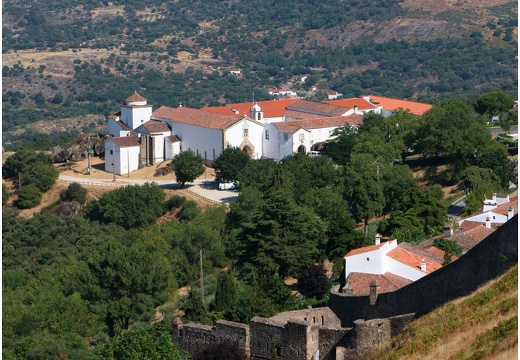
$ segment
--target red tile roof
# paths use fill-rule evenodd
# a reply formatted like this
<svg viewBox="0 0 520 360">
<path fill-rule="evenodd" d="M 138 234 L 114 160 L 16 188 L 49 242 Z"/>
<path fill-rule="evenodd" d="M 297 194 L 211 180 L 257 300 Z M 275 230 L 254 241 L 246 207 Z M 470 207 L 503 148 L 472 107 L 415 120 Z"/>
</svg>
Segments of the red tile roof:
<svg viewBox="0 0 520 360">
<path fill-rule="evenodd" d="M 143 127 L 150 133 L 168 132 L 172 129 L 165 123 L 161 121 L 154 120 L 150 120 L 140 125 Z"/>
<path fill-rule="evenodd" d="M 360 96 L 359 98 L 353 98 L 336 100 L 324 101 L 327 103 L 332 105 L 339 106 L 347 108 L 352 109 L 356 106 L 357 106 L 359 110 L 368 110 L 377 108 L 377 106 L 369 102 Z"/>
<path fill-rule="evenodd" d="M 429 259 L 440 264 L 442 264 L 444 260 L 444 251 L 441 250 L 432 246 L 426 248 L 422 248 L 418 246 L 403 242 L 398 245 L 399 247 L 419 256 L 422 258 Z"/>
<path fill-rule="evenodd" d="M 377 105 L 381 105 L 384 110 L 394 111 L 400 108 L 404 110 L 410 110 L 413 114 L 417 115 L 421 115 L 433 106 L 430 104 L 415 102 L 406 100 L 402 100 L 384 97 L 380 96 L 370 95 L 370 102 Z"/>
<path fill-rule="evenodd" d="M 236 110 L 236 115 L 243 115 L 250 116 L 250 111 L 253 106 L 257 103 L 261 108 L 264 114 L 264 118 L 283 117 L 286 112 L 286 107 L 290 104 L 296 101 L 298 99 L 286 99 L 282 100 L 274 100 L 254 102 L 250 102 L 234 104 L 229 104 L 225 106 L 217 107 L 202 108 L 202 110 L 207 111 L 215 112 L 223 114 L 234 115 Z"/>
<path fill-rule="evenodd" d="M 121 111 L 119 109 L 119 111 L 108 116 L 108 118 L 111 118 L 116 119 L 121 115 Z"/>
<path fill-rule="evenodd" d="M 453 236 L 447 237 L 448 240 L 454 241 L 465 250 L 468 251 L 479 243 L 488 236 L 495 231 L 495 228 L 487 228 L 484 224 L 480 223 L 478 225 L 464 230 L 458 230 L 454 232 Z"/>
<path fill-rule="evenodd" d="M 382 275 L 353 272 L 348 275 L 346 288 L 350 290 L 352 295 L 366 295 L 370 294 L 370 284 L 372 280 L 376 280 L 380 287 L 379 291 L 382 293 L 395 291 L 413 282 L 412 281 L 388 272 Z"/>
<path fill-rule="evenodd" d="M 513 216 L 517 214 L 518 212 L 518 197 L 512 197 L 514 198 L 510 198 L 510 200 L 508 203 L 504 203 L 500 205 L 498 205 L 496 209 L 490 210 L 495 213 L 507 216 L 508 214 L 508 210 L 509 208 L 513 208 Z"/>
<path fill-rule="evenodd" d="M 389 242 L 382 242 L 378 245 L 371 245 L 355 249 L 353 249 L 347 253 L 344 257 L 347 257 L 356 255 L 373 251 L 379 249 L 383 246 Z"/>
<path fill-rule="evenodd" d="M 141 146 L 138 138 L 134 136 L 126 136 L 124 137 L 113 137 L 112 139 L 120 148 L 125 147 Z"/>
<path fill-rule="evenodd" d="M 310 119 L 321 118 L 324 116 L 319 114 L 306 113 L 298 111 L 290 110 L 286 110 L 284 116 L 285 114 L 286 118 L 288 117 L 300 120 L 301 119 Z M 288 121 L 293 121 L 291 120 L 287 120 Z"/>
<path fill-rule="evenodd" d="M 120 126 L 123 130 L 131 131 L 134 130 L 122 122 L 120 121 L 116 121 L 116 124 Z"/>
<path fill-rule="evenodd" d="M 281 122 L 277 122 L 273 123 L 276 128 L 281 132 L 290 133 L 295 133 L 299 128 L 308 129 L 316 129 L 343 126 L 347 124 L 358 126 L 363 123 L 363 115 L 349 115 L 351 116 L 322 117 L 313 119 L 301 120 L 296 120 Z"/>
<path fill-rule="evenodd" d="M 135 91 L 132 95 L 127 98 L 126 100 L 127 104 L 129 102 L 138 102 L 147 101 L 146 98 L 145 98 L 139 94 Z"/>
<path fill-rule="evenodd" d="M 172 143 L 176 142 L 180 142 L 181 140 L 178 136 L 174 135 L 169 136 L 167 137 Z"/>
<path fill-rule="evenodd" d="M 420 271 L 421 269 L 421 261 L 423 258 L 426 262 L 426 273 L 428 274 L 442 267 L 442 264 L 423 257 L 417 254 L 411 252 L 407 250 L 402 247 L 396 247 L 387 253 L 387 256 L 391 258 L 404 264 L 414 268 Z"/>
<path fill-rule="evenodd" d="M 306 100 L 296 100 L 290 104 L 285 108 L 288 110 L 292 110 L 306 112 L 316 112 L 321 113 L 325 115 L 336 116 L 340 116 L 346 113 L 349 110 L 343 107 L 331 105 L 323 102 L 318 102 Z"/>
<path fill-rule="evenodd" d="M 152 113 L 152 117 L 171 120 L 171 121 L 189 124 L 196 126 L 222 130 L 226 129 L 235 124 L 243 119 L 243 117 L 238 115 L 226 115 L 219 113 L 189 108 L 185 107 L 173 108 L 165 106 L 162 106 Z"/>
</svg>

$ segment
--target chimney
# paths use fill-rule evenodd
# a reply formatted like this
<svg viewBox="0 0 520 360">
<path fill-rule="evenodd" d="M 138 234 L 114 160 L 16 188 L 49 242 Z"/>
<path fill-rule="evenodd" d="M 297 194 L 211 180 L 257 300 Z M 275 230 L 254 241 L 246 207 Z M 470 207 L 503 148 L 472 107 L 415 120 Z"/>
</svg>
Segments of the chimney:
<svg viewBox="0 0 520 360">
<path fill-rule="evenodd" d="M 422 272 L 426 272 L 426 263 L 425 259 L 422 259 L 421 262 L 421 270 Z"/>
<path fill-rule="evenodd" d="M 492 198 L 492 199 L 495 203 L 497 200 L 497 194 L 495 193 L 493 193 Z"/>
<path fill-rule="evenodd" d="M 354 114 L 358 114 L 358 106 L 356 105 L 354 105 Z"/>
<path fill-rule="evenodd" d="M 375 245 L 379 245 L 380 243 L 381 238 L 382 236 L 378 233 L 376 233 L 375 238 Z"/>
<path fill-rule="evenodd" d="M 491 228 L 491 219 L 488 215 L 488 217 L 486 217 L 486 228 L 489 228 L 487 229 Z"/>
<path fill-rule="evenodd" d="M 507 220 L 509 221 L 514 215 L 514 209 L 513 207 L 509 207 L 508 210 Z"/>
</svg>

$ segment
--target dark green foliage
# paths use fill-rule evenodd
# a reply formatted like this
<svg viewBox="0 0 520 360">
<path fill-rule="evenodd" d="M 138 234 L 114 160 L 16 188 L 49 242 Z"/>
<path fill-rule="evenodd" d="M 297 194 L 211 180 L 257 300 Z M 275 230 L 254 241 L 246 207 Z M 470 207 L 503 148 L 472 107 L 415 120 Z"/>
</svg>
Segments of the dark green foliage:
<svg viewBox="0 0 520 360">
<path fill-rule="evenodd" d="M 25 177 L 25 172 L 28 172 L 31 168 L 40 163 L 52 166 L 53 162 L 52 162 L 51 158 L 43 153 L 37 153 L 33 151 L 25 150 L 20 150 L 6 159 L 4 167 L 4 176 L 8 177 L 12 177 L 16 178 L 22 172 L 22 179 L 26 178 Z"/>
<path fill-rule="evenodd" d="M 2 233 L 6 232 L 16 221 L 17 217 L 19 213 L 19 210 L 13 206 L 2 205 Z"/>
<path fill-rule="evenodd" d="M 186 198 L 177 195 L 173 195 L 167 200 L 167 204 L 166 205 L 168 210 L 172 210 L 178 208 L 183 205 L 186 200 Z"/>
<path fill-rule="evenodd" d="M 250 160 L 249 156 L 237 147 L 229 147 L 224 149 L 220 155 L 215 159 L 213 166 L 215 170 L 217 177 L 221 179 L 234 182 L 238 180 L 239 175 Z"/>
<path fill-rule="evenodd" d="M 30 167 L 25 168 L 23 172 L 22 179 L 22 184 L 32 184 L 39 188 L 43 192 L 48 191 L 59 177 L 59 170 L 54 167 L 54 166 L 39 162 Z"/>
<path fill-rule="evenodd" d="M 2 184 L 2 205 L 6 205 L 9 198 L 9 193 L 5 184 Z"/>
<path fill-rule="evenodd" d="M 318 265 L 314 264 L 306 268 L 301 271 L 298 277 L 298 291 L 306 297 L 311 298 L 321 299 L 328 291 L 330 287 L 330 281 L 326 275 L 325 270 L 322 264 Z"/>
<path fill-rule="evenodd" d="M 175 156 L 172 161 L 173 167 L 175 174 L 177 182 L 181 184 L 181 188 L 184 187 L 185 183 L 194 181 L 197 177 L 204 173 L 204 166 L 203 159 L 192 151 L 188 150 L 180 153 Z"/>
<path fill-rule="evenodd" d="M 215 296 L 215 307 L 216 311 L 226 311 L 234 309 L 238 301 L 238 285 L 235 278 L 231 272 L 229 271 L 220 274 L 217 284 L 217 288 Z"/>
<path fill-rule="evenodd" d="M 156 338 L 154 338 L 143 329 L 137 329 L 123 332 L 112 339 L 107 343 L 99 347 L 96 351 L 92 359 L 97 360 L 115 360 L 130 359 L 134 360 L 147 359 L 182 360 L 188 359 L 186 356 L 182 355 L 176 344 L 173 343 L 169 334 L 165 333 Z"/>
<path fill-rule="evenodd" d="M 87 204 L 87 215 L 90 219 L 100 221 L 106 223 L 114 223 L 127 228 L 131 228 L 146 227 L 154 224 L 158 217 L 166 212 L 165 193 L 156 183 L 147 183 L 138 187 L 138 185 L 122 187 L 108 193 L 102 195 L 99 200 L 95 200 Z"/>
<path fill-rule="evenodd" d="M 442 238 L 440 239 L 435 239 L 433 245 L 436 247 L 442 250 L 446 253 L 452 255 L 454 255 L 458 257 L 462 256 L 462 248 L 460 248 L 455 241 L 450 240 Z"/>
<path fill-rule="evenodd" d="M 187 201 L 183 201 L 182 207 L 180 213 L 180 219 L 181 221 L 185 221 L 187 222 L 192 220 L 198 216 L 201 212 L 197 205 L 194 201 L 188 200 Z"/>
<path fill-rule="evenodd" d="M 327 143 L 325 149 L 324 153 L 329 156 L 337 164 L 346 165 L 350 160 L 350 156 L 355 145 L 357 141 L 357 128 L 351 125 L 347 125 L 334 129 L 333 135 L 337 136 L 334 141 Z"/>
<path fill-rule="evenodd" d="M 419 244 L 426 240 L 426 236 L 423 231 L 415 227 L 401 227 L 393 232 L 392 237 L 396 239 L 398 243 L 405 242 L 413 244 Z"/>
<path fill-rule="evenodd" d="M 245 358 L 245 354 L 240 350 L 236 341 L 230 341 L 228 340 L 217 343 L 213 343 L 203 346 L 192 358 L 192 360 L 241 360 Z"/>
<path fill-rule="evenodd" d="M 372 217 L 382 212 L 384 205 L 383 187 L 376 169 L 376 160 L 369 154 L 357 154 L 352 156 L 352 160 L 349 167 L 346 169 L 344 181 L 345 181 L 345 198 L 349 204 L 349 208 L 354 218 L 357 222 L 364 221 L 365 227 L 365 235 L 367 235 L 368 229 L 368 220 Z"/>
<path fill-rule="evenodd" d="M 277 163 L 274 160 L 266 158 L 260 158 L 262 159 L 252 160 L 248 161 L 246 165 L 242 170 L 239 175 L 238 179 L 240 184 L 241 190 L 245 187 L 253 187 L 258 188 L 261 192 L 266 190 L 268 181 L 271 177 L 273 171 Z"/>
<path fill-rule="evenodd" d="M 283 277 L 298 274 L 300 269 L 310 264 L 319 258 L 319 247 L 324 243 L 324 230 L 322 222 L 314 215 L 310 209 L 298 207 L 291 201 L 283 191 L 274 191 L 267 194 L 265 201 L 254 215 L 250 223 L 244 224 L 237 235 L 238 257 L 239 263 L 248 274 L 255 272 L 261 275 L 270 276 L 277 274 Z"/>
<path fill-rule="evenodd" d="M 490 92 L 480 96 L 475 102 L 473 106 L 478 113 L 490 117 L 506 112 L 513 107 L 514 103 L 512 99 L 506 94 L 502 92 Z"/>
<path fill-rule="evenodd" d="M 507 189 L 509 186 L 509 182 L 518 183 L 518 176 L 516 167 L 518 162 L 508 158 L 508 153 L 504 146 L 497 142 L 493 142 L 481 152 L 477 160 L 477 165 L 480 167 L 490 169 L 498 177 L 500 185 L 503 189 Z"/>
<path fill-rule="evenodd" d="M 71 183 L 67 188 L 67 189 L 62 191 L 60 194 L 60 199 L 67 202 L 76 201 L 81 204 L 83 204 L 86 202 L 86 198 L 87 190 L 79 184 L 77 183 Z"/>
<path fill-rule="evenodd" d="M 186 320 L 205 324 L 209 323 L 208 310 L 205 304 L 203 303 L 201 294 L 198 289 L 192 289 L 189 294 L 186 302 L 184 308 L 185 316 Z"/>
<path fill-rule="evenodd" d="M 42 197 L 42 192 L 36 185 L 30 184 L 25 186 L 19 191 L 18 198 L 15 202 L 15 206 L 20 209 L 25 209 L 32 208 L 40 204 Z"/>
</svg>

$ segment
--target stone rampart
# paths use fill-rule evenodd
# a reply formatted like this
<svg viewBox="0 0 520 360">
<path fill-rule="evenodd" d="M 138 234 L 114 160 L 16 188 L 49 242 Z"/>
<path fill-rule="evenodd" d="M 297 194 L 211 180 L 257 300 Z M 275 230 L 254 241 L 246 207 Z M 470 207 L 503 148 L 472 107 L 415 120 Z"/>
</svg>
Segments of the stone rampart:
<svg viewBox="0 0 520 360">
<path fill-rule="evenodd" d="M 409 313 L 420 315 L 427 313 L 449 301 L 469 294 L 485 283 L 501 275 L 518 262 L 518 214 L 505 224 L 457 260 L 397 291 L 379 294 L 374 305 L 371 305 L 369 296 L 349 296 L 338 292 L 338 285 L 332 290 L 329 306 L 340 319 L 343 327 L 353 326 L 355 320 L 366 319 L 386 318 Z"/>
</svg>

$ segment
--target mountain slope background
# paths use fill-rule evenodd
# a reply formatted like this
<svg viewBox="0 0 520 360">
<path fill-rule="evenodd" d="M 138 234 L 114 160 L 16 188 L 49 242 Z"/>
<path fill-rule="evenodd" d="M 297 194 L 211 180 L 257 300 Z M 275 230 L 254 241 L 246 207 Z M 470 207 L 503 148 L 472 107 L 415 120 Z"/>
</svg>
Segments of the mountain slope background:
<svg viewBox="0 0 520 360">
<path fill-rule="evenodd" d="M 325 98 L 327 89 L 340 92 L 346 97 L 376 94 L 434 103 L 445 98 L 454 98 L 471 104 L 480 94 L 491 91 L 503 91 L 517 98 L 517 2 L 504 0 L 478 1 L 385 0 L 366 2 L 356 0 L 312 1 L 211 1 L 207 0 L 166 2 L 161 0 L 123 1 L 58 1 L 9 0 L 4 2 L 3 19 L 3 142 L 34 141 L 40 133 L 30 126 L 36 121 L 78 117 L 90 114 L 105 115 L 117 111 L 119 103 L 136 89 L 154 105 L 202 107 L 271 98 L 266 91 L 272 88 L 290 88 L 311 99 L 318 100 Z M 102 124 L 88 122 L 65 134 L 58 129 L 52 133 L 55 139 L 73 137 L 78 131 L 101 130 Z M 16 136 L 10 132 L 21 128 L 32 130 Z M 229 70 L 241 70 L 241 76 L 232 76 Z"/>
</svg>

